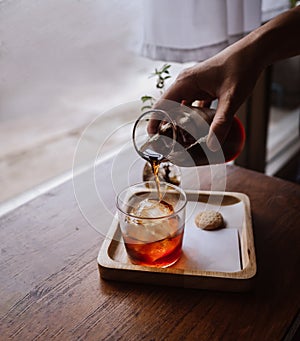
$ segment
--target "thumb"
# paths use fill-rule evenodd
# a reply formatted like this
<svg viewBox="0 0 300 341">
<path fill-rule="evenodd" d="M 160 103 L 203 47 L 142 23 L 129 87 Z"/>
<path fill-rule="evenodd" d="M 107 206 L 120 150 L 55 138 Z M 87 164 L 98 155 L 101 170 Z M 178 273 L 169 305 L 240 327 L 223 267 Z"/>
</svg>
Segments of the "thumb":
<svg viewBox="0 0 300 341">
<path fill-rule="evenodd" d="M 231 106 L 228 100 L 222 100 L 220 97 L 216 113 L 210 127 L 207 141 L 207 145 L 210 150 L 215 152 L 219 150 L 224 142 L 230 129 L 232 122 L 233 118 L 233 114 L 231 114 L 232 110 Z"/>
</svg>

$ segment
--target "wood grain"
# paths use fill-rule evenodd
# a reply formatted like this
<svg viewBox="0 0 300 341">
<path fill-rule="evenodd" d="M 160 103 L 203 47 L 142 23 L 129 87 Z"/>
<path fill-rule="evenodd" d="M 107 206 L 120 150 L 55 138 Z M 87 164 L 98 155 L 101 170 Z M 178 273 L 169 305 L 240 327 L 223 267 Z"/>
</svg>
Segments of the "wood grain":
<svg viewBox="0 0 300 341">
<path fill-rule="evenodd" d="M 251 202 L 255 245 L 258 271 L 254 290 L 249 293 L 227 293 L 114 282 L 107 282 L 99 279 L 96 257 L 103 239 L 100 234 L 91 228 L 82 216 L 75 200 L 71 181 L 2 217 L 0 221 L 1 255 L 0 271 L 1 315 L 1 339 L 26 340 L 142 340 L 262 340 L 281 340 L 288 334 L 299 312 L 300 304 L 300 257 L 299 253 L 300 235 L 299 223 L 300 219 L 300 186 L 233 166 L 227 166 L 227 190 L 246 193 Z M 204 168 L 198 170 L 209 191 L 210 180 Z M 103 214 L 103 223 L 109 222 L 111 217 Z M 193 188 L 193 177 L 188 185 Z M 108 165 L 101 165 L 103 170 Z"/>
</svg>

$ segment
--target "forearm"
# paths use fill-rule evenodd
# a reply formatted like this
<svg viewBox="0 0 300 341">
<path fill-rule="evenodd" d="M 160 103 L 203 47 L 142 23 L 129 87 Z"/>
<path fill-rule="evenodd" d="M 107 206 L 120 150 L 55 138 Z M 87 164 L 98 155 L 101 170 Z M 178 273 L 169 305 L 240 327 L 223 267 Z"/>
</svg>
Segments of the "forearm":
<svg viewBox="0 0 300 341">
<path fill-rule="evenodd" d="M 241 50 L 243 48 L 251 50 L 250 52 L 251 58 L 255 58 L 255 62 L 259 64 L 262 69 L 277 61 L 300 54 L 300 6 L 297 7 L 282 14 L 271 20 L 252 32 L 244 38 L 239 41 L 236 46 L 233 47 Z"/>
<path fill-rule="evenodd" d="M 251 93 L 260 74 L 267 66 L 279 60 L 300 54 L 300 45 L 299 41 L 300 33 L 300 5 L 292 10 L 286 12 L 277 17 L 253 31 L 249 34 L 212 57 L 190 68 L 186 69 L 177 77 L 176 81 L 165 93 L 162 97 L 162 99 L 174 101 L 191 105 L 194 101 L 199 100 L 208 102 L 218 98 L 218 105 L 216 113 L 210 128 L 209 137 L 207 143 L 209 148 L 214 151 L 218 149 L 219 143 L 215 143 L 216 138 L 222 143 L 225 139 L 230 128 L 233 117 L 240 106 Z"/>
</svg>

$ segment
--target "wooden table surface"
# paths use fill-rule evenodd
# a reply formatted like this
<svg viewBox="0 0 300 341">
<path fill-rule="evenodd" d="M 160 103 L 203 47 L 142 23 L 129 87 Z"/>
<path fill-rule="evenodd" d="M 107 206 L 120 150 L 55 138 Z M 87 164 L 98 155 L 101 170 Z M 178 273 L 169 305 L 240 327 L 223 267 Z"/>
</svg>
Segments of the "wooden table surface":
<svg viewBox="0 0 300 341">
<path fill-rule="evenodd" d="M 234 166 L 227 166 L 227 191 L 243 192 L 249 196 L 251 202 L 254 236 L 258 270 L 255 284 L 252 291 L 245 293 L 216 292 L 191 289 L 105 281 L 100 279 L 96 259 L 103 237 L 91 227 L 82 215 L 75 199 L 71 180 L 0 218 L 1 260 L 0 269 L 1 315 L 0 330 L 0 340 L 47 340 L 51 339 L 64 340 L 270 340 L 291 340 L 299 325 L 300 291 L 300 186 Z M 197 170 L 201 176 L 203 189 L 210 189 L 210 180 L 203 167 Z M 106 191 L 105 170 L 110 161 L 98 167 L 103 184 L 102 191 Z M 112 217 L 103 211 L 103 224 L 108 224 Z M 193 188 L 193 177 L 188 179 L 188 187 Z"/>
</svg>

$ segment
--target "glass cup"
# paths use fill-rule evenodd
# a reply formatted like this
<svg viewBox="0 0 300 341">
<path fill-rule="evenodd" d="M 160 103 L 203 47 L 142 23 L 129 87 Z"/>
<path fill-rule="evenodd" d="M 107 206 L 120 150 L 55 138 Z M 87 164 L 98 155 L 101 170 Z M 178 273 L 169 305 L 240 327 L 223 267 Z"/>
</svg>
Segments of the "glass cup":
<svg viewBox="0 0 300 341">
<path fill-rule="evenodd" d="M 160 201 L 155 181 L 150 181 L 137 184 L 124 189 L 117 197 L 117 203 L 119 222 L 125 246 L 129 259 L 133 264 L 156 267 L 167 267 L 172 265 L 181 257 L 185 220 L 185 209 L 187 201 L 185 193 L 182 189 L 174 185 L 164 182 L 160 183 L 161 200 Z"/>
</svg>

